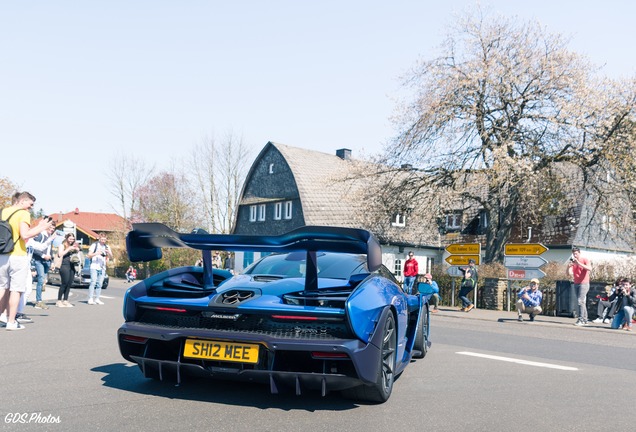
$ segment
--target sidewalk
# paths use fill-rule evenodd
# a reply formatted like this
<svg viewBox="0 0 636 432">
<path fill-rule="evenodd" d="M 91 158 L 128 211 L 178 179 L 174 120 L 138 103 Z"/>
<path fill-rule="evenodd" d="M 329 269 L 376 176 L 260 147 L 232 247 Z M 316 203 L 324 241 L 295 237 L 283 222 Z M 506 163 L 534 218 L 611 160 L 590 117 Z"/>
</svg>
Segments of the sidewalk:
<svg viewBox="0 0 636 432">
<path fill-rule="evenodd" d="M 57 299 L 58 291 L 58 287 L 50 285 L 46 285 L 45 289 L 42 293 L 42 300 L 49 306 L 53 305 Z M 34 304 L 36 300 L 36 295 L 35 284 L 33 284 L 33 288 L 26 302 Z M 74 299 L 69 298 L 70 301 Z"/>
<path fill-rule="evenodd" d="M 561 327 L 584 329 L 603 330 L 615 332 L 617 330 L 611 329 L 610 324 L 594 323 L 590 321 L 587 326 L 578 327 L 573 325 L 577 319 L 570 317 L 540 315 L 536 316 L 534 322 L 529 321 L 528 314 L 523 314 L 524 322 L 518 322 L 517 318 L 518 316 L 516 311 L 509 312 L 505 311 L 490 310 L 474 308 L 469 312 L 460 311 L 459 307 L 439 306 L 439 312 L 435 314 L 431 314 L 431 320 L 438 316 L 459 319 L 489 321 L 507 324 L 527 325 Z M 636 324 L 633 324 L 634 331 L 630 332 L 623 331 L 623 333 L 630 334 L 636 334 Z"/>
</svg>

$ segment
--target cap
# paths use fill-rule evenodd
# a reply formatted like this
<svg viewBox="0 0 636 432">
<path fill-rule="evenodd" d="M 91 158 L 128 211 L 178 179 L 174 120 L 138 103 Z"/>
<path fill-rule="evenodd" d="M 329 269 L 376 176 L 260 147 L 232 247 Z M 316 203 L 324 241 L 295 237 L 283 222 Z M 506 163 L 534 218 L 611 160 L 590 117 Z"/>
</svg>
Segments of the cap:
<svg viewBox="0 0 636 432">
<path fill-rule="evenodd" d="M 473 259 L 469 259 L 469 263 L 471 263 L 475 264 L 477 262 Z"/>
<path fill-rule="evenodd" d="M 428 273 L 423 276 L 427 279 L 431 279 L 432 281 L 432 275 L 429 273 Z"/>
<path fill-rule="evenodd" d="M 534 283 L 538 285 L 540 284 L 539 279 L 535 278 L 534 278 L 529 282 Z"/>
</svg>

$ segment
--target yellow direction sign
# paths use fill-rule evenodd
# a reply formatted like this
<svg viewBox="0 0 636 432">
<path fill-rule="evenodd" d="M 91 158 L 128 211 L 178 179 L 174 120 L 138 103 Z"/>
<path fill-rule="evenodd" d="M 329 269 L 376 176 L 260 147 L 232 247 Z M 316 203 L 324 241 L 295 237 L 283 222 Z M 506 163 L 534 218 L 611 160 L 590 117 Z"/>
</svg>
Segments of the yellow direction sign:
<svg viewBox="0 0 636 432">
<path fill-rule="evenodd" d="M 451 255 L 445 258 L 445 260 L 447 263 L 453 266 L 468 265 L 470 259 L 475 260 L 475 264 L 478 265 L 480 264 L 480 255 Z"/>
<path fill-rule="evenodd" d="M 449 254 L 454 254 L 479 255 L 481 252 L 481 247 L 480 243 L 455 243 L 447 246 L 445 249 Z"/>
<path fill-rule="evenodd" d="M 505 249 L 505 255 L 540 255 L 549 249 L 542 244 L 538 243 L 508 243 L 504 245 Z"/>
</svg>

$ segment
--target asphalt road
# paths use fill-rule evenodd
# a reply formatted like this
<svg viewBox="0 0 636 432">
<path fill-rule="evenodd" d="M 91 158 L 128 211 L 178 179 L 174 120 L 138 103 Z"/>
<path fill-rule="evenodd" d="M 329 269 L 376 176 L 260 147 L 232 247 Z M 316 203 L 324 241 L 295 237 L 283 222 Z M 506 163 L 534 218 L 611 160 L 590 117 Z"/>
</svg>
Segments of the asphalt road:
<svg viewBox="0 0 636 432">
<path fill-rule="evenodd" d="M 433 346 L 426 358 L 415 362 L 397 379 L 390 401 L 380 405 L 358 404 L 333 393 L 322 399 L 318 394 L 271 396 L 266 386 L 220 381 L 186 382 L 180 386 L 144 379 L 137 368 L 120 358 L 116 342 L 116 331 L 121 322 L 122 297 L 128 284 L 115 279 L 103 294 L 104 306 L 85 304 L 86 290 L 74 289 L 71 298 L 76 307 L 39 310 L 28 307 L 27 312 L 34 320 L 24 331 L 10 332 L 0 329 L 0 387 L 3 393 L 0 408 L 0 430 L 41 431 L 187 430 L 192 431 L 324 431 L 429 430 L 444 431 L 555 430 L 564 431 L 633 430 L 636 422 L 633 412 L 633 401 L 636 394 L 636 335 L 621 331 L 608 330 L 607 326 L 573 327 L 571 319 L 539 317 L 535 323 L 517 323 L 512 313 L 476 310 L 467 314 L 448 309 L 432 317 Z M 46 295 L 56 294 L 49 288 Z"/>
</svg>

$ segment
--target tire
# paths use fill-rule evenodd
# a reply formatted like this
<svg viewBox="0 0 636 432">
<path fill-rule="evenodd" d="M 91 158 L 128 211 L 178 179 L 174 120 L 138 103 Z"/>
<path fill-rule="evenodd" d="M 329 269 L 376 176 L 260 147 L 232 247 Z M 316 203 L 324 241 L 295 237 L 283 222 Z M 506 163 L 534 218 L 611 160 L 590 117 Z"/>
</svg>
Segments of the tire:
<svg viewBox="0 0 636 432">
<path fill-rule="evenodd" d="M 382 403 L 387 401 L 391 394 L 395 376 L 397 340 L 396 325 L 393 313 L 389 313 L 383 327 L 383 335 L 380 359 L 380 364 L 378 370 L 378 375 L 375 384 L 371 385 L 364 385 L 349 389 L 343 391 L 343 395 L 349 398 L 367 402 Z"/>
<path fill-rule="evenodd" d="M 413 357 L 420 359 L 425 357 L 428 351 L 429 331 L 429 322 L 430 314 L 428 304 L 425 304 L 422 309 L 421 315 L 416 331 L 414 345 L 414 351 L 418 351 L 418 354 L 414 354 Z"/>
</svg>

